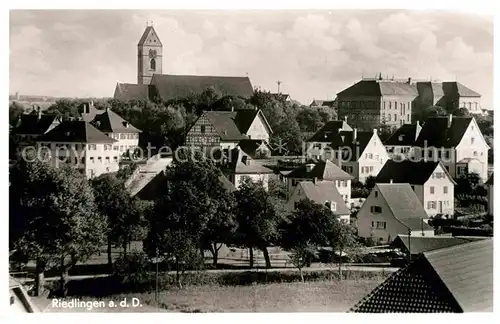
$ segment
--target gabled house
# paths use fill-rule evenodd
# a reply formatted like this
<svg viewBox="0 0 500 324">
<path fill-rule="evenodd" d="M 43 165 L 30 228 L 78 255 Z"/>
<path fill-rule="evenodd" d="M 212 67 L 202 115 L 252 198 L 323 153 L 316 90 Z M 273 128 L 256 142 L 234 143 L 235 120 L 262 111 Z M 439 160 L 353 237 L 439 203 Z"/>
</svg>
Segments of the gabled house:
<svg viewBox="0 0 500 324">
<path fill-rule="evenodd" d="M 493 258 L 493 239 L 486 239 L 426 252 L 421 255 L 414 261 L 405 267 L 394 273 L 356 304 L 349 312 L 362 313 L 440 313 L 493 312 L 493 297 L 494 293 L 493 276 L 494 271 Z"/>
<path fill-rule="evenodd" d="M 332 121 L 329 121 L 319 130 L 310 138 L 307 140 L 306 144 L 307 156 L 315 159 L 319 159 L 326 156 L 325 155 L 329 152 L 325 152 L 325 150 L 336 138 L 340 132 L 345 131 L 353 131 L 353 129 L 349 126 L 345 120 L 336 120 Z"/>
<path fill-rule="evenodd" d="M 413 156 L 414 152 L 414 146 L 422 127 L 420 125 L 418 120 L 415 124 L 405 124 L 398 128 L 389 138 L 384 141 L 384 145 L 386 148 L 388 154 L 391 159 L 400 160 L 407 159 Z"/>
<path fill-rule="evenodd" d="M 376 176 L 389 158 L 386 150 L 375 129 L 371 132 L 358 131 L 357 129 L 351 131 L 340 132 L 330 145 L 331 155 L 325 155 L 345 171 L 350 174 L 356 179 L 361 182 L 365 182 L 366 178 L 370 176 Z"/>
<path fill-rule="evenodd" d="M 427 222 L 429 218 L 417 196 L 408 183 L 388 184 L 377 183 L 357 214 L 357 220 L 358 236 L 365 238 L 371 238 L 380 243 L 390 243 L 400 234 L 409 234 L 412 236 L 434 236 L 434 229 Z"/>
<path fill-rule="evenodd" d="M 272 130 L 264 115 L 261 110 L 244 109 L 235 111 L 206 111 L 199 117 L 186 136 L 186 145 L 199 148 L 206 147 L 219 147 L 222 149 L 231 149 L 237 146 L 241 140 L 263 140 L 269 143 L 269 138 L 272 133 Z"/>
<path fill-rule="evenodd" d="M 113 146 L 113 150 L 120 152 L 120 157 L 128 153 L 133 153 L 139 144 L 139 135 L 141 131 L 132 125 L 110 109 L 105 109 L 104 111 L 96 115 L 91 122 L 92 125 L 108 136 L 118 141 Z"/>
<path fill-rule="evenodd" d="M 376 183 L 409 183 L 429 216 L 433 216 L 437 214 L 441 214 L 450 216 L 454 216 L 454 190 L 455 182 L 446 170 L 441 162 L 424 161 L 416 162 L 409 160 L 400 161 L 388 160 L 375 179 Z"/>
<path fill-rule="evenodd" d="M 493 180 L 493 175 L 492 173 L 490 177 L 488 180 L 485 184 L 486 184 L 487 191 L 488 205 L 488 214 L 492 216 L 493 216 L 494 198 L 494 194 L 493 187 L 494 189 Z"/>
<path fill-rule="evenodd" d="M 312 181 L 302 181 L 298 182 L 291 194 L 288 201 L 287 206 L 289 210 L 295 210 L 298 202 L 303 199 L 309 199 L 318 204 L 324 205 L 337 215 L 338 215 L 339 219 L 346 223 L 350 223 L 350 212 L 345 203 L 344 199 L 337 189 L 336 184 L 332 181 L 326 181 L 314 180 Z"/>
<path fill-rule="evenodd" d="M 43 114 L 40 108 L 33 113 L 29 114 L 24 114 L 20 115 L 19 119 L 15 127 L 13 127 L 12 131 L 14 142 L 17 143 L 19 148 L 24 146 L 29 145 L 34 142 L 37 138 L 45 134 L 51 130 L 55 127 L 61 122 L 59 118 L 55 115 L 49 114 Z"/>
<path fill-rule="evenodd" d="M 117 140 L 111 138 L 97 129 L 88 122 L 81 120 L 64 121 L 47 133 L 37 139 L 38 148 L 43 159 L 50 162 L 56 168 L 63 164 L 70 165 L 76 168 L 84 175 L 88 178 L 93 178 L 105 173 L 117 172 L 119 168 L 119 161 L 118 152 L 112 149 Z"/>
<path fill-rule="evenodd" d="M 308 162 L 292 170 L 286 175 L 288 191 L 289 196 L 294 190 L 298 183 L 302 181 L 320 181 L 324 180 L 330 181 L 335 185 L 341 196 L 343 201 L 347 204 L 351 198 L 351 181 L 354 177 L 344 171 L 332 162 L 328 160 L 324 161 Z"/>
<path fill-rule="evenodd" d="M 234 186 L 238 189 L 244 178 L 250 178 L 253 182 L 262 181 L 264 187 L 267 191 L 269 180 L 269 175 L 273 173 L 273 171 L 265 166 L 259 161 L 253 159 L 239 148 L 235 148 L 229 151 L 229 155 L 227 161 L 222 162 L 221 168 L 223 172 Z"/>
<path fill-rule="evenodd" d="M 415 159 L 422 159 L 436 161 L 441 161 L 452 177 L 456 178 L 468 172 L 477 172 L 484 182 L 487 180 L 488 164 L 488 151 L 490 148 L 486 142 L 474 117 L 459 117 L 450 115 L 447 117 L 440 117 L 430 118 L 425 122 L 415 143 Z"/>
</svg>

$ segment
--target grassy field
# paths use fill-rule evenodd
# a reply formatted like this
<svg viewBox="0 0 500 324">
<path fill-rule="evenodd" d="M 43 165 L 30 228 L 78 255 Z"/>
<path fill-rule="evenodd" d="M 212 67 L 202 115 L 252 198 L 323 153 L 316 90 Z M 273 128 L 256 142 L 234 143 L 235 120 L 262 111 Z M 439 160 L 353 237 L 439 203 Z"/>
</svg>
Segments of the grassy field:
<svg viewBox="0 0 500 324">
<path fill-rule="evenodd" d="M 325 280 L 327 281 L 262 284 L 246 286 L 218 286 L 214 285 L 190 286 L 183 289 L 171 289 L 159 293 L 159 302 L 157 307 L 154 293 L 132 294 L 122 294 L 100 299 L 107 303 L 111 300 L 120 301 L 127 297 L 127 301 L 137 297 L 143 306 L 135 308 L 96 308 L 91 312 L 153 312 L 157 311 L 166 312 L 345 312 L 380 283 L 383 280 Z M 47 299 L 44 312 L 90 312 L 85 309 L 53 309 Z M 79 300 L 98 300 L 87 297 L 83 297 Z"/>
</svg>

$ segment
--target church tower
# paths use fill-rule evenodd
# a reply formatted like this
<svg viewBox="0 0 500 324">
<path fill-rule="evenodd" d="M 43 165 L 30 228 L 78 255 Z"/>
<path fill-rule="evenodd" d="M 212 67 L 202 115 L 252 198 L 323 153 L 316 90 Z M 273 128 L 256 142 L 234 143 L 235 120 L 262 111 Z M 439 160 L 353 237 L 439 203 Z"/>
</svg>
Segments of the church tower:
<svg viewBox="0 0 500 324">
<path fill-rule="evenodd" d="M 162 44 L 153 26 L 147 26 L 138 44 L 138 81 L 137 79 L 138 84 L 150 84 L 153 74 L 162 74 Z"/>
</svg>

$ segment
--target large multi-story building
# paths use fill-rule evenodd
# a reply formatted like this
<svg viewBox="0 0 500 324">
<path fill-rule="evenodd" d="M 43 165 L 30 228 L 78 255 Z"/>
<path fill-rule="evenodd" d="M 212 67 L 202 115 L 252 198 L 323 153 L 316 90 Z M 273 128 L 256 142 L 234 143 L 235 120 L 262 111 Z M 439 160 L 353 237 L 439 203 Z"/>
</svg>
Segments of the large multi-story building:
<svg viewBox="0 0 500 324">
<path fill-rule="evenodd" d="M 418 95 L 416 87 L 412 84 L 411 79 L 405 81 L 376 78 L 370 79 L 363 79 L 337 94 L 338 106 L 338 116 L 340 120 L 346 117 L 350 126 L 362 129 L 372 129 L 381 125 L 386 125 L 392 127 L 398 127 L 406 123 L 411 123 L 412 117 L 412 107 Z"/>
<path fill-rule="evenodd" d="M 113 145 L 118 141 L 111 138 L 97 129 L 88 122 L 81 120 L 65 121 L 53 129 L 37 139 L 39 153 L 39 157 L 50 163 L 55 167 L 59 167 L 63 164 L 72 166 L 76 168 L 84 175 L 88 178 L 93 178 L 105 173 L 116 172 L 119 168 L 119 151 L 113 150 Z"/>
<path fill-rule="evenodd" d="M 338 114 L 339 118 L 347 117 L 351 126 L 363 129 L 369 129 L 383 125 L 391 127 L 398 127 L 404 124 L 415 122 L 422 119 L 422 110 L 433 105 L 441 106 L 450 112 L 458 108 L 466 108 L 471 114 L 484 114 L 481 105 L 481 95 L 458 82 L 415 81 L 410 78 L 401 80 L 383 78 L 379 76 L 378 78 L 365 78 L 337 94 L 338 108 Z"/>
</svg>

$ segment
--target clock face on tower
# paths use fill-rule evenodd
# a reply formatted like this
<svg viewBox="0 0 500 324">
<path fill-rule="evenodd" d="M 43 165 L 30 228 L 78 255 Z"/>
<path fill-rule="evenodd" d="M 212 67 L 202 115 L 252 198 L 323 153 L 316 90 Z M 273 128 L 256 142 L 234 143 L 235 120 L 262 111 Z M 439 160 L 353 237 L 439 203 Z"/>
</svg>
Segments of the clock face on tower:
<svg viewBox="0 0 500 324">
<path fill-rule="evenodd" d="M 150 49 L 149 52 L 149 56 L 151 59 L 156 58 L 157 54 L 157 51 L 153 49 Z"/>
</svg>

